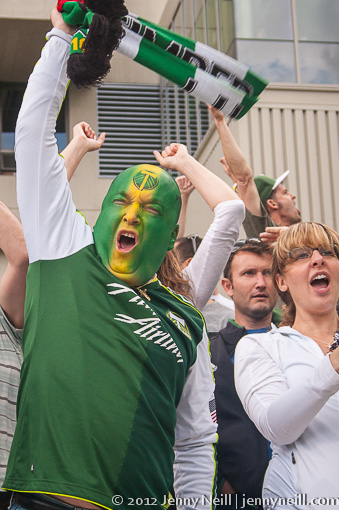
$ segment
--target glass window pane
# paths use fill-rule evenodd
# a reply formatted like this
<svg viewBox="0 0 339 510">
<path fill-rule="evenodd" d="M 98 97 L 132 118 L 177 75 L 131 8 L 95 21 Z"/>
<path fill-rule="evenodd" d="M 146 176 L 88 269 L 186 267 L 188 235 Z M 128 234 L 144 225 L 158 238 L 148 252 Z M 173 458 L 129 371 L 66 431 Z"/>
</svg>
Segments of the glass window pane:
<svg viewBox="0 0 339 510">
<path fill-rule="evenodd" d="M 17 84 L 13 85 L 7 84 L 0 84 L 0 113 L 1 119 L 0 124 L 2 131 L 0 134 L 0 149 L 14 149 L 14 135 L 17 118 L 21 105 L 26 85 L 27 84 Z M 66 145 L 65 120 L 65 101 L 58 116 L 56 127 L 59 151 L 62 151 Z"/>
<path fill-rule="evenodd" d="M 233 41 L 234 37 L 233 7 L 233 2 L 230 0 L 219 0 L 219 20 L 221 36 L 221 49 L 224 53 L 228 53 L 230 47 Z"/>
<path fill-rule="evenodd" d="M 206 43 L 205 38 L 205 29 L 204 8 L 204 0 L 194 0 L 195 6 L 195 28 L 196 40 L 201 42 Z"/>
<path fill-rule="evenodd" d="M 184 35 L 183 28 L 183 12 L 182 5 L 180 4 L 176 15 L 173 21 L 172 28 L 173 31 L 179 34 Z"/>
<path fill-rule="evenodd" d="M 217 16 L 216 9 L 216 0 L 206 0 L 206 6 L 207 28 L 207 44 L 213 48 L 218 49 L 218 38 L 217 27 L 216 14 Z"/>
<path fill-rule="evenodd" d="M 193 0 L 183 0 L 184 13 L 185 23 L 185 35 L 191 39 L 195 39 L 194 30 L 193 9 Z"/>
<path fill-rule="evenodd" d="M 339 45 L 334 43 L 330 44 L 316 43 L 300 43 L 299 47 L 301 74 L 301 79 L 303 83 L 312 83 L 335 84 L 339 84 Z"/>
<path fill-rule="evenodd" d="M 1 148 L 6 149 L 13 149 L 15 141 L 14 130 L 11 132 L 2 132 L 2 141 Z"/>
<path fill-rule="evenodd" d="M 290 0 L 234 0 L 236 32 L 236 38 L 261 39 L 268 39 L 293 40 L 293 30 Z"/>
<path fill-rule="evenodd" d="M 14 149 L 14 134 L 17 117 L 20 109 L 25 88 L 25 84 L 22 85 L 5 85 L 2 87 L 1 94 L 0 106 L 2 118 L 1 121 L 2 129 L 1 148 L 6 149 Z"/>
<path fill-rule="evenodd" d="M 330 41 L 335 42 L 339 42 L 339 32 L 338 28 L 339 12 L 339 0 L 296 0 L 296 5 L 299 41 L 321 41 L 325 42 Z"/>
<path fill-rule="evenodd" d="M 260 41 L 245 41 L 237 40 L 236 44 L 237 54 L 237 59 L 251 68 L 269 81 L 278 82 L 296 82 L 294 54 L 294 46 L 293 42 L 282 42 L 272 41 L 268 42 Z"/>
</svg>

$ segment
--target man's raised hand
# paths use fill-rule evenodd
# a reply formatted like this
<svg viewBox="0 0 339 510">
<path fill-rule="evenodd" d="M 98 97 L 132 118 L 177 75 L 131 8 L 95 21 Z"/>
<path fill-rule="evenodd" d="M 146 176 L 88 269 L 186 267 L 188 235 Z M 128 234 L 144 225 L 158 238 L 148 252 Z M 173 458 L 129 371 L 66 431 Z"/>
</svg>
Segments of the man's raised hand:
<svg viewBox="0 0 339 510">
<path fill-rule="evenodd" d="M 105 140 L 106 133 L 101 133 L 97 138 L 95 132 L 87 122 L 83 121 L 73 126 L 73 138 L 79 141 L 79 143 L 83 143 L 87 153 L 93 151 L 100 149 L 103 144 Z"/>
<path fill-rule="evenodd" d="M 69 25 L 63 20 L 62 14 L 57 10 L 57 6 L 55 5 L 52 9 L 51 13 L 50 14 L 50 19 L 54 28 L 57 28 L 68 34 L 73 36 L 77 27 Z"/>
<path fill-rule="evenodd" d="M 165 168 L 175 170 L 182 172 L 181 169 L 185 162 L 193 158 L 188 153 L 187 148 L 185 145 L 178 143 L 171 143 L 170 145 L 165 147 L 161 153 L 156 150 L 152 152 L 160 165 Z"/>
</svg>

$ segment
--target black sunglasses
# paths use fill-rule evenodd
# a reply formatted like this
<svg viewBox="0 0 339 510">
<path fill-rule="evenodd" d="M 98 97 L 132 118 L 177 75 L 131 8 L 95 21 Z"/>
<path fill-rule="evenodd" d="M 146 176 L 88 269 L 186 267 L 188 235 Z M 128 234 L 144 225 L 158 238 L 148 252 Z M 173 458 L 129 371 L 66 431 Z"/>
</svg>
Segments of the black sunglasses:
<svg viewBox="0 0 339 510">
<path fill-rule="evenodd" d="M 246 239 L 241 239 L 235 242 L 235 243 L 231 252 L 232 254 L 236 253 L 239 249 L 248 244 L 250 245 L 252 243 L 261 243 L 261 240 L 257 238 L 250 238 Z"/>
<path fill-rule="evenodd" d="M 191 240 L 193 252 L 195 255 L 197 251 L 197 243 L 196 241 L 199 236 L 198 234 L 192 234 L 188 236 L 187 235 L 187 239 Z"/>
</svg>

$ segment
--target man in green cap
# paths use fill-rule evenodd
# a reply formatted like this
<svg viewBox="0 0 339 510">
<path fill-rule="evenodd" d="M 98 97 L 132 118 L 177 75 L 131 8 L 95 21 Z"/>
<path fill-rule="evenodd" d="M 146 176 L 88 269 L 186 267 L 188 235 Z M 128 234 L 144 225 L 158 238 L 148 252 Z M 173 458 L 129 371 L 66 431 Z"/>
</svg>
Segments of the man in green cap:
<svg viewBox="0 0 339 510">
<path fill-rule="evenodd" d="M 223 148 L 224 156 L 221 161 L 225 171 L 233 180 L 240 198 L 243 200 L 246 207 L 246 215 L 243 224 L 246 234 L 248 238 L 258 238 L 260 233 L 265 232 L 266 227 L 275 227 L 290 226 L 301 221 L 301 214 L 295 203 L 296 199 L 295 195 L 288 191 L 283 182 L 289 174 L 289 171 L 284 172 L 281 176 L 276 179 L 267 176 L 261 175 L 254 177 L 253 172 L 232 135 L 225 121 L 224 115 L 213 107 L 209 107 L 211 113 L 218 131 Z"/>
<path fill-rule="evenodd" d="M 23 340 L 23 362 L 18 399 L 18 418 L 3 489 L 13 491 L 13 509 L 42 510 L 68 510 L 76 508 L 121 510 L 154 508 L 161 510 L 167 505 L 170 489 L 174 488 L 176 508 L 211 508 L 214 494 L 216 465 L 214 444 L 217 440 L 213 395 L 214 385 L 203 318 L 190 301 L 159 282 L 156 273 L 176 239 L 181 201 L 178 186 L 166 171 L 156 166 L 142 164 L 126 170 L 116 178 L 106 196 L 93 233 L 82 215 L 75 210 L 63 160 L 58 154 L 54 131 L 57 116 L 67 88 L 66 68 L 73 31 L 54 8 L 51 16 L 54 28 L 47 36 L 48 41 L 30 78 L 18 120 L 16 132 L 16 147 L 18 200 L 30 262 L 28 273 Z M 192 165 L 193 158 L 178 150 L 183 167 Z"/>
</svg>

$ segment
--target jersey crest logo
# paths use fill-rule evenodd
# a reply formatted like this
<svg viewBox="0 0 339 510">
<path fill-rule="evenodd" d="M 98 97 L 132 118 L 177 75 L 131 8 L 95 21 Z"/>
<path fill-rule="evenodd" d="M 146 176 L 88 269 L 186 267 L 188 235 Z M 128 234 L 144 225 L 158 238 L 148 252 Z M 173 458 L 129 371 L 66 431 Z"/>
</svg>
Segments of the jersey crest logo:
<svg viewBox="0 0 339 510">
<path fill-rule="evenodd" d="M 191 340 L 191 336 L 187 325 L 185 320 L 179 315 L 171 311 L 167 311 L 167 317 L 172 321 L 181 332 Z"/>
<path fill-rule="evenodd" d="M 159 183 L 159 179 L 157 178 L 157 174 L 149 170 L 142 170 L 136 174 L 133 178 L 133 182 L 134 184 L 140 191 L 145 190 L 151 190 L 157 187 Z"/>
</svg>

